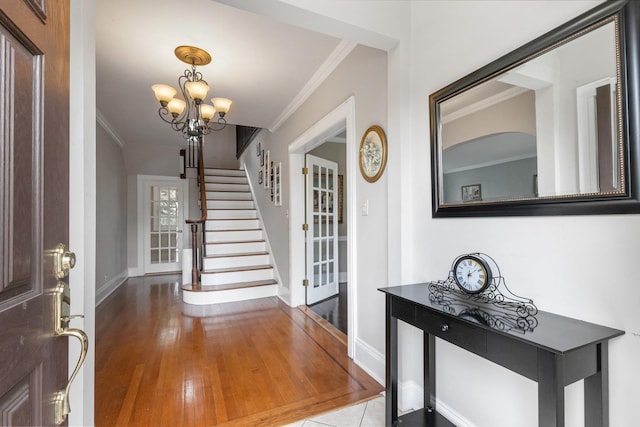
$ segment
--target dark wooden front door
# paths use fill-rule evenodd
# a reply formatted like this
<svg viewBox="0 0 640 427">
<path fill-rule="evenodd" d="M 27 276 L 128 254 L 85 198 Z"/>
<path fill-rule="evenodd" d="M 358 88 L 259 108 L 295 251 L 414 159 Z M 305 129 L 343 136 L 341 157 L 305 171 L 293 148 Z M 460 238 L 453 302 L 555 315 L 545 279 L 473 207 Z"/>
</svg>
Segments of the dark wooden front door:
<svg viewBox="0 0 640 427">
<path fill-rule="evenodd" d="M 59 280 L 55 278 L 52 251 L 58 243 L 68 243 L 69 131 L 69 0 L 0 0 L 0 279 L 0 425 L 56 425 L 54 403 L 57 392 L 66 388 L 68 338 L 54 336 L 53 292 Z"/>
</svg>

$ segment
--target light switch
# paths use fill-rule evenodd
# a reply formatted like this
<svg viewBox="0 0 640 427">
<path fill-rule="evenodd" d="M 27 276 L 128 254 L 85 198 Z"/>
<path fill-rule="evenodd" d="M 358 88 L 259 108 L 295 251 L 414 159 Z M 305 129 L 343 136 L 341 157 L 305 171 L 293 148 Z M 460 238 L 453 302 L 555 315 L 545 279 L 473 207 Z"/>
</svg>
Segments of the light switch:
<svg viewBox="0 0 640 427">
<path fill-rule="evenodd" d="M 362 203 L 362 216 L 368 216 L 369 212 L 369 203 L 368 199 L 365 199 Z"/>
</svg>

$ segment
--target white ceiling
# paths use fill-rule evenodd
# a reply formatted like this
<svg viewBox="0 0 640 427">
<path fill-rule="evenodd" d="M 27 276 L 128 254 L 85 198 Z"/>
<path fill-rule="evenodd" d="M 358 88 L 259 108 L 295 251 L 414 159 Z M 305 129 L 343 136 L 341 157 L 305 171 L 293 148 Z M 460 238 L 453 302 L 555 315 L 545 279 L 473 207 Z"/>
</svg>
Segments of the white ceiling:
<svg viewBox="0 0 640 427">
<path fill-rule="evenodd" d="M 233 99 L 231 110 L 226 117 L 229 123 L 268 128 L 272 127 L 325 62 L 340 47 L 341 39 L 306 30 L 209 0 L 97 0 L 96 45 L 97 105 L 99 119 L 124 144 L 134 144 L 138 141 L 177 146 L 183 145 L 182 138 L 158 117 L 158 104 L 150 88 L 153 83 L 167 83 L 177 88 L 177 79 L 188 66 L 177 59 L 173 52 L 178 45 L 194 45 L 207 50 L 213 57 L 212 63 L 198 69 L 212 88 L 207 98 L 218 96 Z"/>
</svg>

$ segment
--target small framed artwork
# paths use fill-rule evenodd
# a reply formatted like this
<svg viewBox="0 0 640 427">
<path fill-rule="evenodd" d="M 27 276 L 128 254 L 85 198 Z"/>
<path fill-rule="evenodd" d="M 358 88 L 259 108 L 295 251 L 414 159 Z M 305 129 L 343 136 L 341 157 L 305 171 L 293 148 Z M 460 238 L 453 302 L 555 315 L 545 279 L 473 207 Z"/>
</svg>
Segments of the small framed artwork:
<svg viewBox="0 0 640 427">
<path fill-rule="evenodd" d="M 461 194 L 463 202 L 474 201 L 482 201 L 481 184 L 473 184 L 471 185 L 461 186 Z"/>
<path fill-rule="evenodd" d="M 338 205 L 338 209 L 337 213 L 338 217 L 338 224 L 342 224 L 344 220 L 343 213 L 343 188 L 344 176 L 340 174 L 338 176 L 338 197 L 337 201 Z"/>
<path fill-rule="evenodd" d="M 269 175 L 270 177 L 270 186 L 271 192 L 270 190 L 271 201 L 274 201 L 274 163 L 272 160 L 270 163 Z"/>
<path fill-rule="evenodd" d="M 274 202 L 275 206 L 282 206 L 282 201 L 281 178 L 281 170 L 282 166 L 280 161 L 275 165 L 274 172 Z"/>
<path fill-rule="evenodd" d="M 256 144 L 257 150 L 257 157 L 260 157 L 261 153 L 261 142 L 259 142 Z"/>
<path fill-rule="evenodd" d="M 265 153 L 264 158 L 263 171 L 264 169 L 264 188 L 270 188 L 270 166 L 269 168 L 270 162 L 270 152 L 268 149 Z"/>
<path fill-rule="evenodd" d="M 260 170 L 258 176 L 258 182 L 259 184 L 263 184 L 263 172 L 264 171 Z"/>
<path fill-rule="evenodd" d="M 264 167 L 264 157 L 265 155 L 264 150 L 261 149 L 260 154 L 260 166 Z"/>
<path fill-rule="evenodd" d="M 381 127 L 375 125 L 368 128 L 361 140 L 359 151 L 359 161 L 361 174 L 366 181 L 371 182 L 376 182 L 380 177 L 384 171 L 387 159 L 387 142 L 385 133 Z"/>
</svg>

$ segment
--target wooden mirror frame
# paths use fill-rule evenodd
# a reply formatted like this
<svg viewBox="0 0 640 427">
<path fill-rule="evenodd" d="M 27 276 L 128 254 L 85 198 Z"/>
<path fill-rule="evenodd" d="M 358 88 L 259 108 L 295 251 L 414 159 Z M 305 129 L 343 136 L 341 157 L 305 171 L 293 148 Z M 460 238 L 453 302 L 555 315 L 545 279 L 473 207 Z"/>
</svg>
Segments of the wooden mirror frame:
<svg viewBox="0 0 640 427">
<path fill-rule="evenodd" d="M 432 217 L 460 217 L 550 215 L 619 214 L 640 213 L 640 6 L 640 2 L 625 0 L 606 2 L 464 77 L 429 95 L 430 118 L 432 211 Z M 571 195 L 533 199 L 464 204 L 440 204 L 440 190 L 439 137 L 440 119 L 437 107 L 439 103 L 499 74 L 505 70 L 548 48 L 592 25 L 617 14 L 619 21 L 619 39 L 621 78 L 620 82 L 624 172 L 626 183 L 625 193 L 617 195 Z"/>
</svg>

